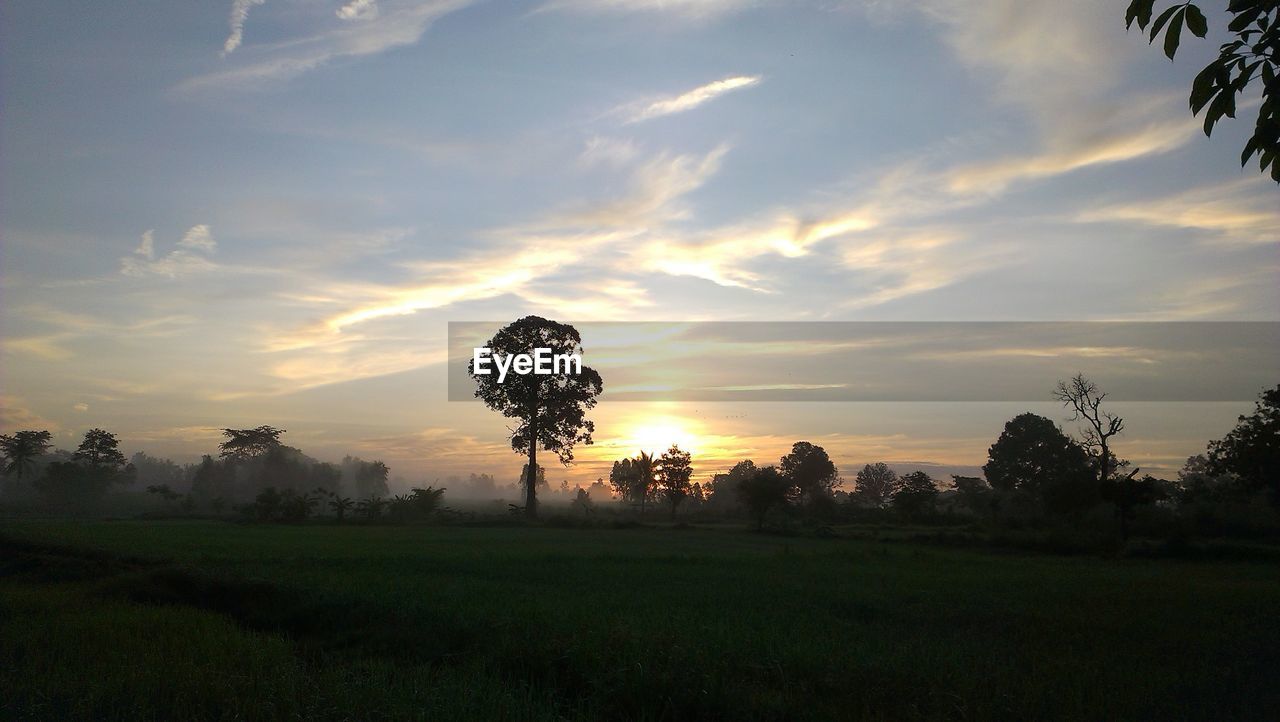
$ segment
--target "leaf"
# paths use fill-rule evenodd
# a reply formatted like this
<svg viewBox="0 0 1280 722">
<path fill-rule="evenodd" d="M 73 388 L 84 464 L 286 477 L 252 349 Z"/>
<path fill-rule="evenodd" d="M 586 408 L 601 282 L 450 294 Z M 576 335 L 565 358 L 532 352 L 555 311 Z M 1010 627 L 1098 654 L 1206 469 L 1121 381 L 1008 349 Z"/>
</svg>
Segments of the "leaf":
<svg viewBox="0 0 1280 722">
<path fill-rule="evenodd" d="M 1189 102 L 1193 115 L 1198 114 L 1208 101 L 1215 95 L 1217 87 L 1214 81 L 1216 65 L 1212 63 L 1202 70 L 1196 77 L 1193 84 Z"/>
<path fill-rule="evenodd" d="M 1132 0 L 1126 11 L 1125 17 L 1126 29 L 1130 28 L 1135 20 L 1137 20 L 1141 29 L 1147 24 L 1141 18 L 1145 6 L 1146 14 L 1148 20 L 1154 0 Z"/>
<path fill-rule="evenodd" d="M 1173 59 L 1179 46 L 1180 38 L 1185 12 L 1178 12 L 1172 18 L 1165 36 L 1164 45 L 1164 54 L 1171 60 Z"/>
<path fill-rule="evenodd" d="M 1229 91 L 1225 91 L 1218 94 L 1214 101 L 1209 105 L 1203 127 L 1206 136 L 1211 136 L 1213 128 L 1217 121 L 1223 116 L 1227 109 L 1227 105 L 1232 99 Z"/>
<path fill-rule="evenodd" d="M 1239 13 L 1228 25 L 1228 30 L 1234 33 L 1239 33 L 1242 31 L 1256 20 L 1258 13 L 1255 9 Z"/>
<path fill-rule="evenodd" d="M 1160 30 L 1169 20 L 1173 15 L 1181 9 L 1181 6 L 1174 6 L 1167 9 L 1160 15 L 1152 26 L 1150 31 L 1149 42 L 1154 42 L 1155 37 L 1159 34 Z"/>
<path fill-rule="evenodd" d="M 1258 139 L 1256 135 L 1249 139 L 1241 155 L 1241 166 L 1244 167 L 1252 155 L 1258 151 Z"/>
<path fill-rule="evenodd" d="M 1187 27 L 1196 37 L 1203 38 L 1206 36 L 1208 28 L 1207 21 L 1202 11 L 1195 4 L 1189 4 L 1185 14 Z"/>
</svg>

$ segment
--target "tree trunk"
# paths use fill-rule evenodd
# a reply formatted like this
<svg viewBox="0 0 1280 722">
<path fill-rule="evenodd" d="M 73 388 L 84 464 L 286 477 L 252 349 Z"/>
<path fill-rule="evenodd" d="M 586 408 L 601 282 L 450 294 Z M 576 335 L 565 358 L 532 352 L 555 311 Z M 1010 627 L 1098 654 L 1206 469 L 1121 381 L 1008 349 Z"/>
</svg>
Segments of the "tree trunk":
<svg viewBox="0 0 1280 722">
<path fill-rule="evenodd" d="M 537 464 L 538 430 L 538 408 L 537 385 L 535 384 L 531 390 L 530 417 L 530 442 L 526 483 L 525 517 L 534 520 L 537 516 L 537 476 L 538 468 Z"/>
</svg>

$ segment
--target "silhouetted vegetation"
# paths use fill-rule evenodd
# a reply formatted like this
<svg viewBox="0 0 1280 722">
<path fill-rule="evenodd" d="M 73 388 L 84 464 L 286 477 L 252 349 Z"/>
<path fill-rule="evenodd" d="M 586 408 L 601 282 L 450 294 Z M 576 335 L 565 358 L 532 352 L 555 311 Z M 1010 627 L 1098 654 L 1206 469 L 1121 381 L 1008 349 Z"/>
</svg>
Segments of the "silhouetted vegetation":
<svg viewBox="0 0 1280 722">
<path fill-rule="evenodd" d="M 1261 86 L 1261 100 L 1253 132 L 1241 154 L 1241 166 L 1246 165 L 1251 157 L 1258 155 L 1260 171 L 1267 172 L 1269 166 L 1271 178 L 1280 184 L 1280 86 L 1280 4 L 1273 0 L 1231 0 L 1227 8 L 1228 15 L 1227 30 L 1235 37 L 1220 46 L 1218 56 L 1199 73 L 1193 82 L 1189 102 L 1193 115 L 1205 110 L 1204 131 L 1208 137 L 1221 117 L 1234 118 L 1237 106 L 1236 95 L 1243 95 L 1257 80 Z M 1196 3 L 1174 3 L 1153 19 L 1155 0 L 1132 0 L 1126 12 L 1126 28 L 1136 23 L 1141 30 L 1149 29 L 1149 41 L 1153 42 L 1164 30 L 1163 47 L 1165 55 L 1172 61 L 1178 49 L 1184 27 L 1197 37 L 1205 38 L 1210 23 Z"/>
<path fill-rule="evenodd" d="M 594 407 L 603 387 L 600 375 L 589 367 L 583 366 L 579 373 L 537 374 L 513 374 L 501 383 L 496 374 L 477 374 L 473 361 L 467 366 L 477 384 L 476 396 L 505 417 L 517 420 L 518 424 L 511 432 L 510 441 L 514 452 L 528 455 L 524 513 L 531 518 L 537 517 L 537 486 L 534 475 L 538 468 L 537 453 L 539 448 L 556 454 L 562 463 L 567 464 L 573 460 L 573 448 L 578 443 L 591 444 L 594 425 L 584 414 Z M 536 349 L 549 349 L 552 354 L 576 354 L 581 352 L 581 336 L 574 327 L 536 316 L 527 316 L 501 329 L 486 345 L 495 354 L 507 357 L 533 354 Z"/>
</svg>

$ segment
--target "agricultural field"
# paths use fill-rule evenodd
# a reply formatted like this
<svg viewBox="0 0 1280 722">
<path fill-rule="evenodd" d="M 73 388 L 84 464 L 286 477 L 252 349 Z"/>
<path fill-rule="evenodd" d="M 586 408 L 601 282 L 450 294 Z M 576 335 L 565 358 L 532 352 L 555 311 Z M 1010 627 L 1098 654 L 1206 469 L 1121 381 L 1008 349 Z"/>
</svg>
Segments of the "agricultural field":
<svg viewBox="0 0 1280 722">
<path fill-rule="evenodd" d="M 7 521 L 0 532 L 0 717 L 15 719 L 452 718 L 521 719 L 1260 719 L 1280 706 L 1275 670 L 1280 662 L 1280 566 L 1273 561 L 1200 561 L 1063 556 L 860 539 L 769 536 L 731 528 L 558 528 L 551 526 L 254 525 L 212 521 Z"/>
</svg>

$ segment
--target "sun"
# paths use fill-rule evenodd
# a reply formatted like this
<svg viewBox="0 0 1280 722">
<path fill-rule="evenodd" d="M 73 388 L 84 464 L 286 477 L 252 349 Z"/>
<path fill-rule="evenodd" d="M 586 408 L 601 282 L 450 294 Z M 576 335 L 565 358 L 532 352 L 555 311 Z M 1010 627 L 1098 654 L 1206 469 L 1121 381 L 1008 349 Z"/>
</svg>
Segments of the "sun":
<svg viewBox="0 0 1280 722">
<path fill-rule="evenodd" d="M 628 426 L 617 442 L 621 447 L 660 454 L 675 444 L 685 451 L 697 452 L 699 448 L 698 436 L 684 419 L 673 417 L 651 417 L 638 420 Z"/>
</svg>

